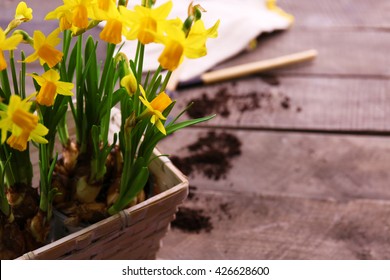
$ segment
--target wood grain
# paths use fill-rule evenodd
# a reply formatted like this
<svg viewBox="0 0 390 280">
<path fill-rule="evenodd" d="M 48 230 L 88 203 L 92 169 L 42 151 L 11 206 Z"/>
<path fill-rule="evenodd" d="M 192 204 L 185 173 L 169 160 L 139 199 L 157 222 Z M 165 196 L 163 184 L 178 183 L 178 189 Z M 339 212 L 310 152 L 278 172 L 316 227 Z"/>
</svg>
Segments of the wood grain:
<svg viewBox="0 0 390 280">
<path fill-rule="evenodd" d="M 272 71 L 276 73 L 283 73 L 291 75 L 324 75 L 329 76 L 388 77 L 390 73 L 390 68 L 388 67 L 390 60 L 387 54 L 387 47 L 390 43 L 390 37 L 386 31 L 370 30 L 363 30 L 359 31 L 339 29 L 323 29 L 319 30 L 293 28 L 287 31 L 277 32 L 259 37 L 258 41 L 258 45 L 255 50 L 243 53 L 234 58 L 219 65 L 216 69 L 224 68 L 251 62 L 280 56 L 309 49 L 316 49 L 318 52 L 318 56 L 315 61 L 290 67 L 283 69 Z"/>
<path fill-rule="evenodd" d="M 231 82 L 227 82 L 195 88 L 183 89 L 177 92 L 174 96 L 177 101 L 176 112 L 182 111 L 190 102 L 194 102 L 193 108 L 182 117 L 186 118 L 214 114 L 218 115 L 213 119 L 202 126 L 211 126 L 258 130 L 265 129 L 275 129 L 341 131 L 348 133 L 367 131 L 367 133 L 377 133 L 390 130 L 390 112 L 388 104 L 390 103 L 390 84 L 388 80 L 374 79 L 312 77 L 300 77 L 277 75 L 260 75 Z"/>
<path fill-rule="evenodd" d="M 318 134 L 271 133 L 241 130 L 224 130 L 187 129 L 165 139 L 158 147 L 165 153 L 177 156 L 181 159 L 189 158 L 188 164 L 192 164 L 195 170 L 188 172 L 185 161 L 180 161 L 178 166 L 189 178 L 190 185 L 202 190 L 229 191 L 239 192 L 243 194 L 249 193 L 280 195 L 287 195 L 297 197 L 331 199 L 341 201 L 346 201 L 358 198 L 367 198 L 381 200 L 390 200 L 390 191 L 388 184 L 390 177 L 388 170 L 390 163 L 390 152 L 389 139 L 381 137 L 329 136 Z M 226 151 L 226 142 L 220 137 L 221 133 L 226 133 L 239 140 L 238 149 L 241 153 L 236 156 L 230 156 Z M 215 158 L 214 164 L 203 162 L 193 157 L 198 154 L 211 154 L 219 150 L 222 154 Z M 221 171 L 218 166 L 224 164 L 226 159 L 231 166 L 220 172 L 220 179 L 213 176 L 208 176 L 207 169 L 215 168 L 215 173 Z M 210 131 L 215 132 L 214 143 L 198 141 Z M 198 142 L 198 150 L 189 150 L 188 146 Z M 211 150 L 206 147 L 213 144 Z"/>
<path fill-rule="evenodd" d="M 356 0 L 352 1 L 348 0 L 331 1 L 293 0 L 277 0 L 278 5 L 295 16 L 295 26 L 301 28 L 358 28 L 390 28 L 390 18 L 387 16 L 390 12 L 390 3 L 386 0 L 381 0 L 375 1 L 375 4 L 366 0 Z"/>
<path fill-rule="evenodd" d="M 163 239 L 163 245 L 157 256 L 160 259 L 265 259 L 269 260 L 278 259 L 292 260 L 332 259 L 336 260 L 347 259 L 390 259 L 390 240 L 388 236 L 390 225 L 388 217 L 390 213 L 390 203 L 366 200 L 356 200 L 349 202 L 341 202 L 293 197 L 281 195 L 255 195 L 247 193 L 233 193 L 229 191 L 220 192 L 204 190 L 197 192 L 195 198 L 185 203 L 186 207 L 194 209 L 204 209 L 203 215 L 211 217 L 211 221 L 213 228 L 210 232 L 191 233 L 175 228 Z"/>
</svg>

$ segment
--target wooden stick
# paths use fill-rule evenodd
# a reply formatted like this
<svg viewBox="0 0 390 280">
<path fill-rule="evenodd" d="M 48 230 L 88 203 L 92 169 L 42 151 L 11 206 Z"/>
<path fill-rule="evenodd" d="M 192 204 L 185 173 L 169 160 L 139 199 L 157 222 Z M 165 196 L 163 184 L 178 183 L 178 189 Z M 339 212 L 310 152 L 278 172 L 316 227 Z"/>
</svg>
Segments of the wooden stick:
<svg viewBox="0 0 390 280">
<path fill-rule="evenodd" d="M 218 82 L 229 79 L 232 79 L 256 73 L 290 65 L 311 60 L 317 56 L 318 52 L 313 49 L 305 51 L 296 53 L 275 58 L 254 62 L 231 67 L 214 71 L 207 72 L 201 75 L 200 79 L 203 83 L 208 84 Z"/>
</svg>

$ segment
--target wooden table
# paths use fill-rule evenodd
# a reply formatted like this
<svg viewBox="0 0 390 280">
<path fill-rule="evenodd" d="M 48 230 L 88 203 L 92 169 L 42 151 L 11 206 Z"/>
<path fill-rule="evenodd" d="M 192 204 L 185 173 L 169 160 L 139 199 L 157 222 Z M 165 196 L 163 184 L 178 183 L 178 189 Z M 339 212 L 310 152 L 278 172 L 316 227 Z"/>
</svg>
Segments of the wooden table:
<svg viewBox="0 0 390 280">
<path fill-rule="evenodd" d="M 279 0 L 279 5 L 297 18 L 291 30 L 260 36 L 256 50 L 244 53 L 218 66 L 222 68 L 252 61 L 271 58 L 313 48 L 318 50 L 319 56 L 314 62 L 237 80 L 180 90 L 178 107 L 194 101 L 218 115 L 215 119 L 198 127 L 181 131 L 166 139 L 160 146 L 164 153 L 179 155 L 174 161 L 190 177 L 190 196 L 178 214 L 178 221 L 163 241 L 158 257 L 162 259 L 390 259 L 390 141 L 388 137 L 390 126 L 390 55 L 388 51 L 390 44 L 390 6 L 387 0 L 375 1 L 375 5 L 365 0 L 343 1 Z M 205 163 L 218 158 L 215 165 Z M 211 140 L 212 148 L 206 147 Z M 191 162 L 193 170 L 187 168 Z"/>
</svg>

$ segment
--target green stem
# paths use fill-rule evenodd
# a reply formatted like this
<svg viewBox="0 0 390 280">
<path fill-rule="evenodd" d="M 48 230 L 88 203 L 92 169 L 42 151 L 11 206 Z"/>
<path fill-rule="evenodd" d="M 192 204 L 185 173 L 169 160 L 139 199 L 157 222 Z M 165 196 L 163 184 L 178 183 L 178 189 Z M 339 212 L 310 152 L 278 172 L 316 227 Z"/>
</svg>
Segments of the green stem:
<svg viewBox="0 0 390 280">
<path fill-rule="evenodd" d="M 5 187 L 6 189 L 5 182 L 5 169 L 9 161 L 10 157 L 5 161 L 7 162 L 3 163 L 3 161 L 0 161 L 0 208 L 2 213 L 7 217 L 9 217 L 11 210 L 11 209 L 6 196 L 5 193 Z"/>
<path fill-rule="evenodd" d="M 14 51 L 12 50 L 10 50 L 10 60 L 11 72 L 13 84 L 14 89 L 14 93 L 17 95 L 19 95 L 19 93 L 17 77 L 15 65 L 14 56 Z"/>
<path fill-rule="evenodd" d="M 40 176 L 41 180 L 40 181 L 40 202 L 39 206 L 40 210 L 41 210 L 46 213 L 48 209 L 48 187 L 49 189 L 48 183 L 46 179 L 49 168 L 49 163 L 48 165 L 49 160 L 48 157 L 47 148 L 45 144 L 40 144 L 39 147 L 39 158 Z"/>
<path fill-rule="evenodd" d="M 63 118 L 60 121 L 57 128 L 58 129 L 58 133 L 60 141 L 63 147 L 67 146 L 70 140 L 69 139 L 69 134 L 66 121 L 66 113 Z"/>
<path fill-rule="evenodd" d="M 21 59 L 22 63 L 21 64 L 21 69 L 19 78 L 20 94 L 21 98 L 24 99 L 26 98 L 26 63 L 24 62 L 25 58 L 25 55 L 23 51 L 21 51 Z"/>
<path fill-rule="evenodd" d="M 13 186 L 15 183 L 15 177 L 9 163 L 8 164 L 4 164 L 8 162 L 9 162 L 12 155 L 8 150 L 6 145 L 2 145 L 2 147 L 0 147 L 0 153 L 1 163 L 4 167 L 5 177 L 5 181 L 7 186 Z"/>
<path fill-rule="evenodd" d="M 9 100 L 11 95 L 11 89 L 8 77 L 7 69 L 5 69 L 0 72 L 0 79 L 2 87 L 2 89 L 5 95 L 6 99 L 5 101 L 8 103 Z"/>
<path fill-rule="evenodd" d="M 161 65 L 159 65 L 159 66 L 155 72 L 146 90 L 147 96 L 149 96 L 153 88 L 155 83 L 156 83 L 156 81 L 162 70 L 163 69 Z"/>
<path fill-rule="evenodd" d="M 77 101 L 76 108 L 75 113 L 76 111 L 76 125 L 77 131 L 76 133 L 77 141 L 80 145 L 82 150 L 86 149 L 85 139 L 83 139 L 84 125 L 83 118 L 84 114 L 83 107 L 83 96 L 82 91 L 83 93 L 82 74 L 82 49 L 83 37 L 84 36 L 80 35 L 77 40 L 76 51 L 77 55 L 76 56 L 76 97 Z"/>
<path fill-rule="evenodd" d="M 165 90 L 170 78 L 172 74 L 172 71 L 168 71 L 163 82 L 161 86 L 160 92 L 164 91 Z"/>
</svg>

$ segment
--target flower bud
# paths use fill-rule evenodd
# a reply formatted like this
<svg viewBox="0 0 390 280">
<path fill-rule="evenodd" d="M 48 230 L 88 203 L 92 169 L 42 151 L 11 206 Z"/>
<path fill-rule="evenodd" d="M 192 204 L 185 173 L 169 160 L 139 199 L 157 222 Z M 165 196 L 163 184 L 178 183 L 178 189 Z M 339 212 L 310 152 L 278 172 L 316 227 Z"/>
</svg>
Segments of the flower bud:
<svg viewBox="0 0 390 280">
<path fill-rule="evenodd" d="M 125 76 L 121 79 L 121 86 L 125 88 L 127 92 L 132 97 L 137 90 L 138 86 L 137 80 L 135 76 L 131 70 L 130 69 L 130 73 Z"/>
<path fill-rule="evenodd" d="M 202 14 L 202 12 L 206 12 L 206 10 L 199 4 L 193 5 L 193 2 L 191 2 L 188 8 L 188 16 L 193 16 L 195 19 L 195 21 L 200 19 Z"/>
</svg>

